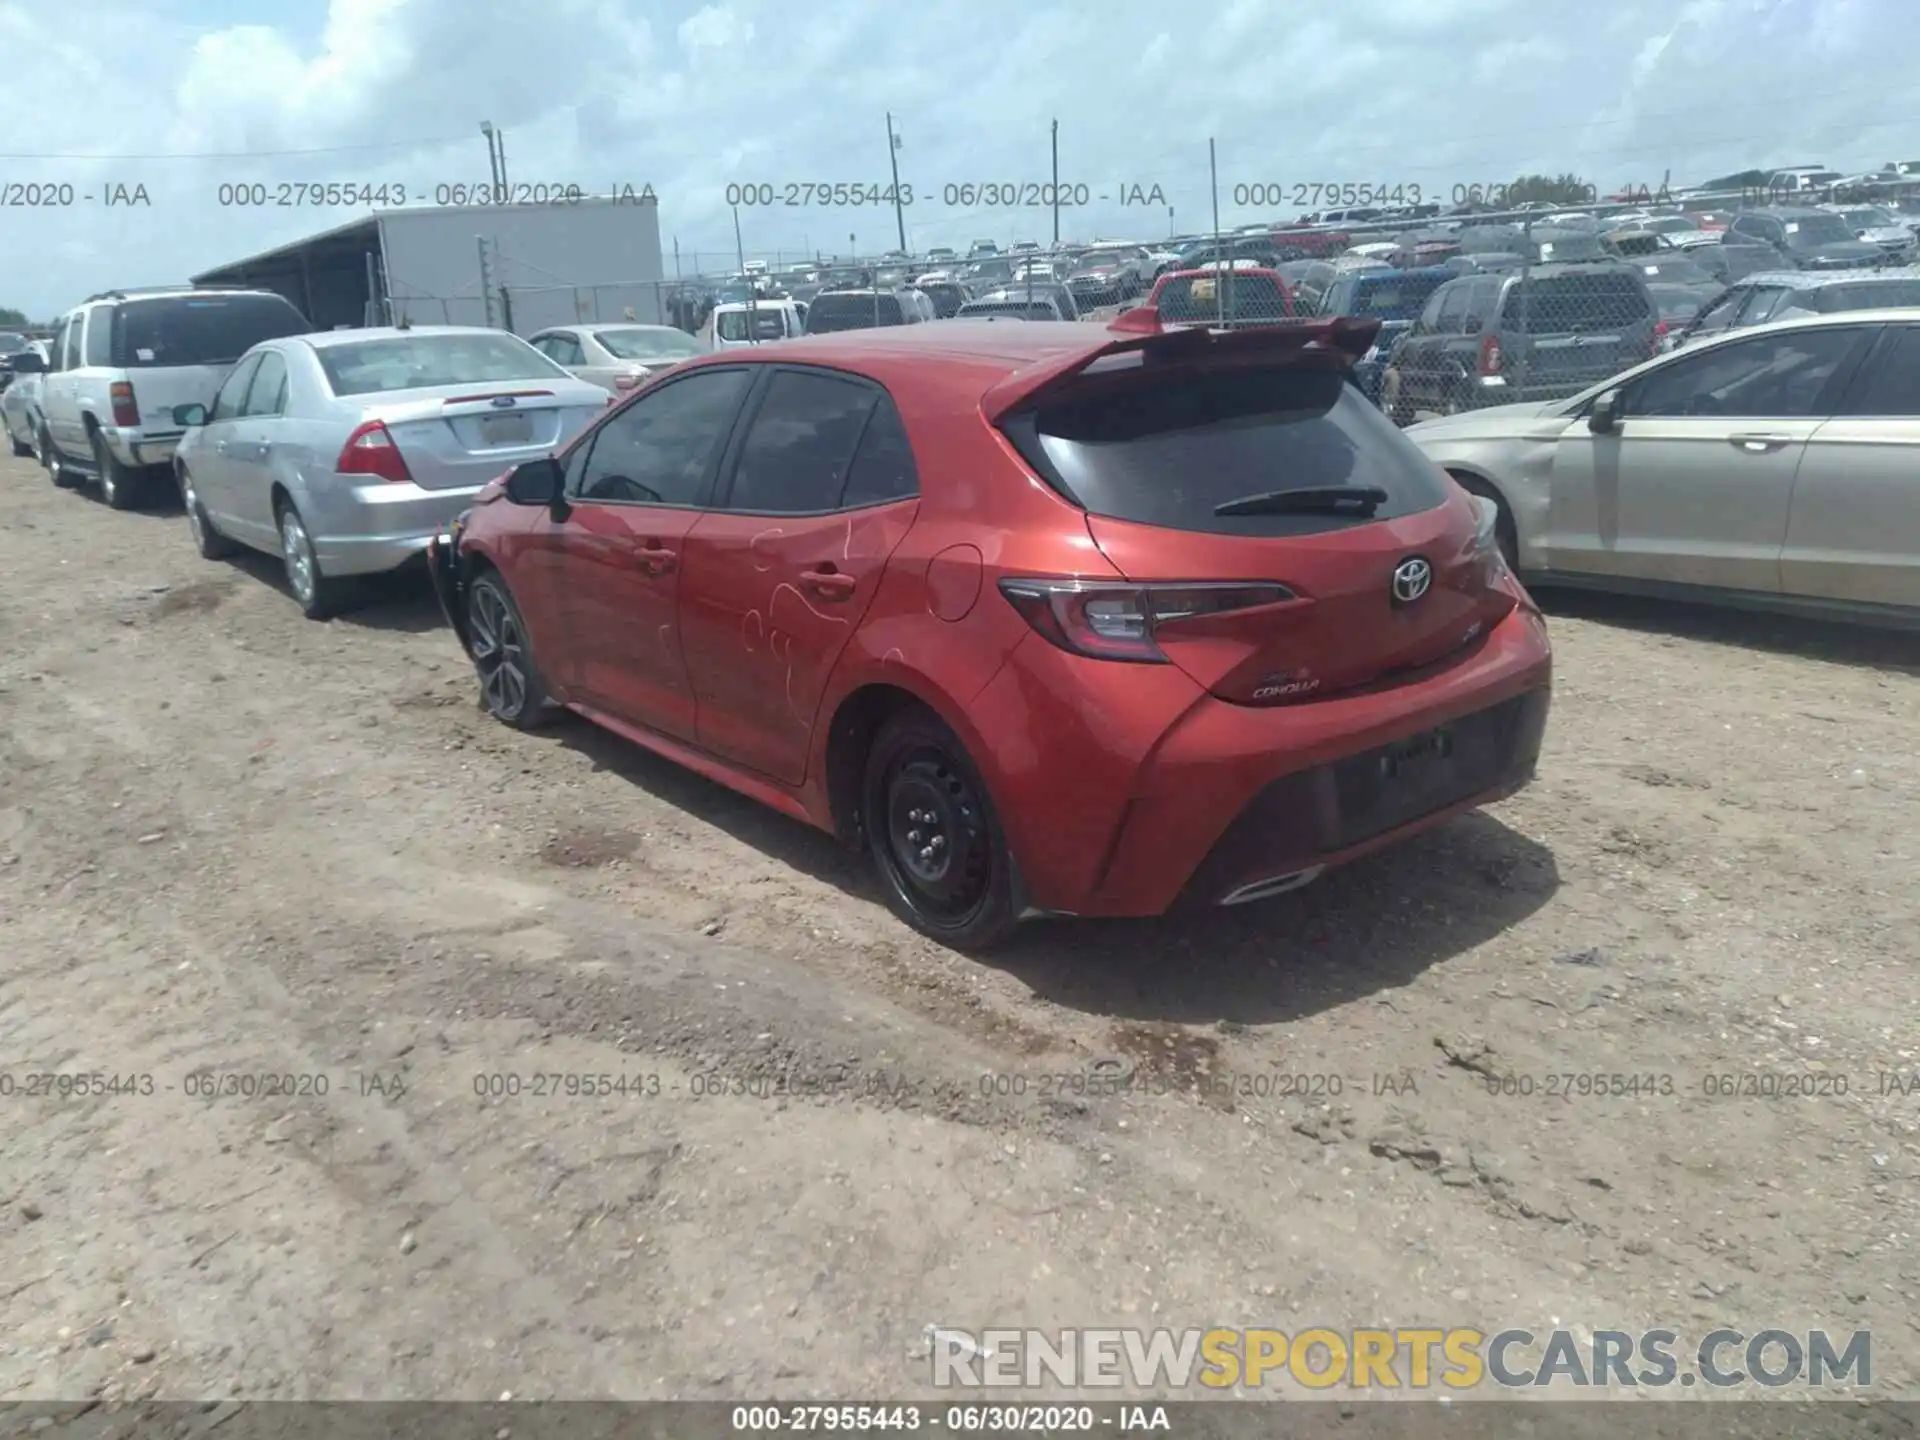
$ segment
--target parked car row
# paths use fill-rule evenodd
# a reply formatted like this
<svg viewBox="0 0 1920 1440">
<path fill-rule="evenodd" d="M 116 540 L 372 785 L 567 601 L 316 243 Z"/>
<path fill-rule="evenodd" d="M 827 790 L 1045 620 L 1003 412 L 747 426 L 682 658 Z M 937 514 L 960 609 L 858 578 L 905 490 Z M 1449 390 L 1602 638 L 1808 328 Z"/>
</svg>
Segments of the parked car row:
<svg viewBox="0 0 1920 1440">
<path fill-rule="evenodd" d="M 160 488 L 179 490 L 194 543 L 210 558 L 240 545 L 280 555 L 291 592 L 309 616 L 323 618 L 350 600 L 355 578 L 417 561 L 428 541 L 492 476 L 529 454 L 545 454 L 615 402 L 624 370 L 601 383 L 577 377 L 541 349 L 505 332 L 471 326 L 314 331 L 294 305 L 271 291 L 173 287 L 97 294 L 60 318 L 47 360 L 32 351 L 9 359 L 33 438 L 23 441 L 11 406 L 7 426 L 16 448 L 36 455 L 58 487 L 92 486 L 116 510 L 140 507 Z M 640 351 L 613 327 L 596 327 L 597 345 Z M 542 334 L 549 353 L 578 326 Z M 583 348 L 581 370 L 597 369 Z"/>
</svg>

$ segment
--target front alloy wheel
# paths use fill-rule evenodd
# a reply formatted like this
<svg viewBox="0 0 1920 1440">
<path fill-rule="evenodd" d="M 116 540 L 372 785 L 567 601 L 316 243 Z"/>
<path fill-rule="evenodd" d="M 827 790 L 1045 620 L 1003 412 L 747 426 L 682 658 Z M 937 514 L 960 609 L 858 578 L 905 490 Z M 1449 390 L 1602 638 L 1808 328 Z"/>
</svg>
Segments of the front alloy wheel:
<svg viewBox="0 0 1920 1440">
<path fill-rule="evenodd" d="M 475 579 L 468 594 L 468 647 L 480 679 L 482 706 L 497 719 L 521 729 L 532 728 L 546 718 L 551 709 L 545 685 L 536 668 L 523 619 L 499 577 L 490 573 Z"/>
<path fill-rule="evenodd" d="M 195 489 L 190 472 L 183 468 L 179 472 L 181 497 L 190 533 L 196 548 L 202 557 L 210 560 L 222 558 L 231 552 L 233 546 L 215 528 L 206 514 Z"/>
</svg>

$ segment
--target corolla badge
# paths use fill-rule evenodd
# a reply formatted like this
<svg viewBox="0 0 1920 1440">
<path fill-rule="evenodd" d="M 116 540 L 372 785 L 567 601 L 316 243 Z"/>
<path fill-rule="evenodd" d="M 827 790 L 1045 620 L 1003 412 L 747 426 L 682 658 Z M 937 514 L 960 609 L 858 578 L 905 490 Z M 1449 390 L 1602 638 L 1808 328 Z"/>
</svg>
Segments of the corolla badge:
<svg viewBox="0 0 1920 1440">
<path fill-rule="evenodd" d="M 1309 693 L 1319 688 L 1320 680 L 1305 669 L 1299 671 L 1271 674 L 1262 678 L 1252 697 L 1255 701 L 1276 699 Z"/>
<path fill-rule="evenodd" d="M 1424 557 L 1415 556 L 1402 560 L 1392 574 L 1391 591 L 1394 602 L 1398 604 L 1408 604 L 1418 600 L 1427 593 L 1432 581 L 1432 566 Z"/>
</svg>

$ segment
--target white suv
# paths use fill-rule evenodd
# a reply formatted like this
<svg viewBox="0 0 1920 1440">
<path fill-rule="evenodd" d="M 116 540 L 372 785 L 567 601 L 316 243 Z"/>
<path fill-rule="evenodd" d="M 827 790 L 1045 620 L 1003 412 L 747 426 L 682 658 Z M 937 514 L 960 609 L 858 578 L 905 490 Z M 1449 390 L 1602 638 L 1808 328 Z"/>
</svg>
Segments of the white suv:
<svg viewBox="0 0 1920 1440">
<path fill-rule="evenodd" d="M 156 472 L 165 475 L 184 429 L 172 420 L 176 405 L 209 404 L 240 355 L 262 340 L 307 333 L 314 328 L 287 299 L 271 291 L 225 288 L 172 287 L 154 290 L 108 291 L 90 298 L 58 320 L 50 362 L 42 383 L 40 450 L 56 484 L 69 486 L 93 480 L 113 509 L 140 505 Z"/>
</svg>

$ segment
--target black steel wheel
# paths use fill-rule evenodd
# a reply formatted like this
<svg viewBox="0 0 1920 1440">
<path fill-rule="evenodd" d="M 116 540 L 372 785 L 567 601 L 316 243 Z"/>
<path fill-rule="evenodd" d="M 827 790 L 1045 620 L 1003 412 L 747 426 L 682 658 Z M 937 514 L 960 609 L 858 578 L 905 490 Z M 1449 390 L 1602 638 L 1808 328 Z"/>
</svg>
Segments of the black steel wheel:
<svg viewBox="0 0 1920 1440">
<path fill-rule="evenodd" d="M 986 950 L 1005 938 L 1017 923 L 1022 905 L 1018 875 L 985 785 L 957 737 L 931 713 L 917 708 L 894 714 L 881 728 L 868 755 L 863 788 L 862 824 L 891 909 L 921 932 L 958 950 Z"/>
<path fill-rule="evenodd" d="M 495 718 L 516 728 L 531 729 L 550 716 L 553 705 L 535 662 L 525 623 L 501 577 L 490 571 L 475 578 L 468 591 L 468 630 L 470 654 L 481 682 L 481 705 Z"/>
</svg>

